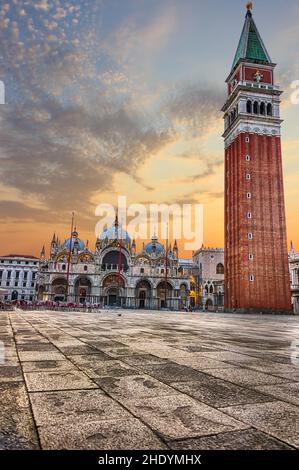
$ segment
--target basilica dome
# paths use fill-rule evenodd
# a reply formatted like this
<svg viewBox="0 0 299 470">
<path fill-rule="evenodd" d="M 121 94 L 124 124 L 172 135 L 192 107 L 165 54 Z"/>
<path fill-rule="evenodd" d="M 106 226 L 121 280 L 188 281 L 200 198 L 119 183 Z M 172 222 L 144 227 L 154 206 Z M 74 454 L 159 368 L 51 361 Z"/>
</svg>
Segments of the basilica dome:
<svg viewBox="0 0 299 470">
<path fill-rule="evenodd" d="M 82 240 L 78 238 L 78 234 L 76 230 L 72 233 L 72 237 L 65 240 L 63 247 L 69 250 L 70 248 L 70 243 L 72 248 L 73 250 L 75 246 L 77 246 L 79 251 L 81 251 L 85 249 L 85 244 Z"/>
<path fill-rule="evenodd" d="M 114 225 L 110 227 L 103 231 L 99 238 L 101 240 L 107 240 L 105 239 L 112 240 L 116 240 L 116 239 L 120 240 L 124 240 L 128 242 L 130 242 L 130 237 L 127 231 L 116 225 Z"/>
<path fill-rule="evenodd" d="M 162 244 L 158 242 L 158 240 L 156 236 L 154 235 L 152 238 L 151 242 L 145 245 L 144 250 L 147 254 L 152 255 L 160 255 L 164 252 L 164 248 Z"/>
</svg>

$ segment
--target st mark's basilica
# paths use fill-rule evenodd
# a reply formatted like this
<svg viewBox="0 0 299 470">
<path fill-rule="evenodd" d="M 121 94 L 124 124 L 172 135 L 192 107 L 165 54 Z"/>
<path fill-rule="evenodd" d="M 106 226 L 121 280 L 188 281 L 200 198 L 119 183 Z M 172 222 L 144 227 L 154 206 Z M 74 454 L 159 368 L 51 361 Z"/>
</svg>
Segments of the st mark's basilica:
<svg viewBox="0 0 299 470">
<path fill-rule="evenodd" d="M 50 257 L 46 259 L 44 247 L 42 251 L 36 286 L 38 300 L 43 301 L 68 302 L 88 304 L 97 304 L 101 306 L 118 306 L 130 308 L 137 308 L 156 309 L 167 308 L 176 310 L 181 309 L 188 305 L 188 298 L 190 287 L 190 273 L 179 261 L 177 243 L 167 249 L 159 242 L 157 236 L 153 235 L 151 241 L 142 247 L 141 252 L 137 252 L 135 240 L 131 240 L 127 232 L 121 228 L 116 217 L 114 224 L 100 235 L 93 250 L 80 239 L 76 229 L 72 232 L 72 236 L 61 243 L 57 237 L 53 236 L 50 248 Z"/>
</svg>

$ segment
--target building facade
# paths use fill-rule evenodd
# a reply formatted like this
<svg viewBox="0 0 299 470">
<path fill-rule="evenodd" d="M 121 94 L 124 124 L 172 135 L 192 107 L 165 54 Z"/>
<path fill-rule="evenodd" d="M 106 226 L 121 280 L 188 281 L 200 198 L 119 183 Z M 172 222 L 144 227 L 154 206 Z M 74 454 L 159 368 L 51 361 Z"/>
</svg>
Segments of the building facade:
<svg viewBox="0 0 299 470">
<path fill-rule="evenodd" d="M 275 65 L 271 60 L 255 24 L 249 3 L 243 30 L 231 71 L 227 80 L 228 90 L 228 98 L 223 108 L 225 125 L 224 139 L 225 145 L 225 306 L 230 309 L 257 309 L 261 311 L 291 311 L 291 304 L 283 181 L 281 142 L 280 96 L 282 92 L 276 84 L 274 74 Z"/>
<path fill-rule="evenodd" d="M 195 291 L 197 291 L 199 300 L 199 306 L 207 310 L 224 307 L 224 250 L 221 248 L 207 248 L 203 246 L 202 248 L 193 254 L 193 272 L 195 287 Z"/>
<path fill-rule="evenodd" d="M 291 248 L 289 256 L 290 275 L 291 279 L 291 287 L 292 301 L 293 309 L 295 314 L 299 314 L 299 253 L 296 253 L 294 249 L 293 244 L 291 244 Z"/>
<path fill-rule="evenodd" d="M 17 255 L 11 254 L 13 255 L 1 256 L 0 259 L 0 288 L 3 293 L 1 297 L 5 300 L 10 301 L 19 300 L 30 301 L 34 300 L 35 296 L 37 275 L 39 267 L 39 259 L 33 256 Z"/>
<path fill-rule="evenodd" d="M 73 232 L 72 237 L 60 243 L 55 234 L 51 243 L 49 259 L 45 258 L 45 249 L 42 250 L 37 283 L 37 299 L 43 301 L 66 302 L 80 304 L 96 304 L 103 306 L 150 309 L 161 309 L 165 308 L 179 310 L 187 307 L 190 286 L 189 277 L 180 267 L 177 244 L 166 250 L 154 235 L 150 242 L 145 245 L 141 251 L 137 252 L 135 240 L 131 241 L 127 232 L 120 228 L 116 219 L 114 225 L 102 233 L 96 243 L 95 249 L 91 250 L 78 236 L 77 230 Z"/>
</svg>

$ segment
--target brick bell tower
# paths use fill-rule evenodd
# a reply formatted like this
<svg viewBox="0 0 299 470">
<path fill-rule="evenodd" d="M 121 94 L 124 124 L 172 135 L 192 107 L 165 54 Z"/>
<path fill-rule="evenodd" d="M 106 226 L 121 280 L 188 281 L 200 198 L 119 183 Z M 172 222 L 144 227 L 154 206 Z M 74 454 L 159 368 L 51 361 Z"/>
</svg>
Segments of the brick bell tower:
<svg viewBox="0 0 299 470">
<path fill-rule="evenodd" d="M 227 308 L 248 309 L 263 311 L 291 311 L 290 279 L 288 262 L 284 195 L 282 165 L 281 140 L 280 97 L 282 93 L 274 80 L 274 71 L 276 64 L 272 63 L 252 16 L 252 4 L 249 2 L 244 26 L 231 71 L 227 80 L 228 88 L 228 98 L 223 108 L 225 125 L 224 139 L 225 143 L 225 289 L 226 297 L 225 304 Z"/>
</svg>

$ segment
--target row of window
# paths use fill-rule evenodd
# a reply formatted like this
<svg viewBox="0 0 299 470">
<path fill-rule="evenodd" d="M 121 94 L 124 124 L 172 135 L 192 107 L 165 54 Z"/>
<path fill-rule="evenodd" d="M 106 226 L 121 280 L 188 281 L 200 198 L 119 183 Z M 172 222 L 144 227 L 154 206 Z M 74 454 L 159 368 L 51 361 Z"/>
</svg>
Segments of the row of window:
<svg viewBox="0 0 299 470">
<path fill-rule="evenodd" d="M 0 260 L 0 263 L 3 264 L 10 264 L 27 265 L 32 264 L 36 266 L 38 263 L 37 261 L 33 262 L 25 261 L 6 260 L 2 260 L 4 259 Z"/>
<path fill-rule="evenodd" d="M 20 273 L 23 273 L 23 280 L 27 280 L 28 278 L 29 271 L 9 271 L 11 270 L 7 271 L 7 279 L 11 279 L 13 277 L 11 273 L 15 272 L 15 279 L 17 280 L 21 278 Z M 6 271 L 0 270 L 0 280 L 4 277 L 3 275 L 5 272 Z M 37 273 L 33 271 L 32 276 L 32 280 L 35 280 L 36 278 Z"/>
<path fill-rule="evenodd" d="M 248 100 L 246 104 L 246 110 L 248 114 L 253 114 L 259 116 L 267 116 L 272 117 L 273 115 L 273 107 L 271 103 L 260 102 L 256 101 Z M 226 127 L 228 127 L 237 119 L 239 112 L 238 106 L 237 104 L 226 117 Z"/>
<path fill-rule="evenodd" d="M 252 219 L 252 212 L 250 211 L 248 212 L 247 213 L 247 219 L 250 220 Z M 246 179 L 247 181 L 251 181 L 251 174 L 249 173 L 246 174 Z M 253 233 L 249 232 L 248 235 L 248 240 L 253 240 Z M 255 279 L 254 275 L 250 275 L 249 279 L 251 283 L 255 281 Z M 249 255 L 249 261 L 253 261 L 254 260 L 254 256 L 251 252 Z M 248 192 L 247 195 L 247 199 L 250 200 L 251 200 L 252 196 L 251 192 Z M 251 160 L 251 159 L 250 155 L 246 155 L 246 161 L 250 162 Z"/>
<path fill-rule="evenodd" d="M 5 282 L 0 280 L 0 286 L 4 286 L 5 285 L 7 287 L 13 286 L 11 285 L 14 284 L 14 287 L 20 287 L 22 283 L 22 287 L 27 287 L 28 282 L 23 282 L 23 283 L 18 281 L 14 281 L 8 280 Z M 33 282 L 31 282 L 31 288 L 35 287 L 35 283 Z"/>
<path fill-rule="evenodd" d="M 21 300 L 26 300 L 28 299 L 31 303 L 33 300 L 33 295 L 29 296 L 29 300 L 25 295 L 21 295 Z M 4 298 L 6 301 L 9 300 L 9 296 L 7 295 L 6 294 Z M 14 299 L 10 299 L 13 300 L 17 300 L 15 297 Z"/>
<path fill-rule="evenodd" d="M 259 103 L 258 101 L 254 101 L 254 102 L 248 99 L 246 107 L 247 113 L 252 114 L 266 116 L 272 116 L 273 114 L 273 108 L 271 103 L 267 103 L 263 102 Z"/>
<path fill-rule="evenodd" d="M 64 271 L 68 268 L 67 267 L 66 264 L 62 264 L 61 266 L 61 270 Z M 88 270 L 88 266 L 86 264 L 84 267 L 84 271 L 87 271 Z"/>
</svg>

